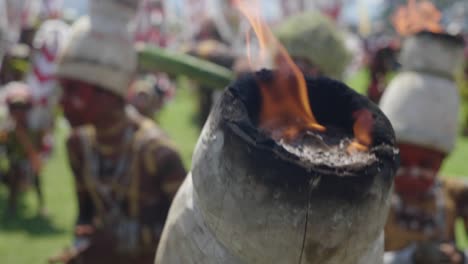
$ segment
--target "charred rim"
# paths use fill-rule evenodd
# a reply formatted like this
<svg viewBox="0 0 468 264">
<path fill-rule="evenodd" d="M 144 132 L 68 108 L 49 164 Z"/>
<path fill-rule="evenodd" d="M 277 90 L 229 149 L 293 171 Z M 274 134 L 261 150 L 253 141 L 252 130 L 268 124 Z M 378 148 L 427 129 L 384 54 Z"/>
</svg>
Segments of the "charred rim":
<svg viewBox="0 0 468 264">
<path fill-rule="evenodd" d="M 446 41 L 444 42 L 450 43 L 457 46 L 464 45 L 464 39 L 462 35 L 458 34 L 459 35 L 454 35 L 447 33 L 438 33 L 427 31 L 422 31 L 416 34 L 416 36 L 419 36 L 424 37 L 424 36 L 437 40 Z"/>
<path fill-rule="evenodd" d="M 326 78 L 316 78 L 306 77 L 309 95 L 309 100 L 318 123 L 327 127 L 328 139 L 336 137 L 336 142 L 344 138 L 354 138 L 353 130 L 354 120 L 352 114 L 358 110 L 367 109 L 372 113 L 374 120 L 372 136 L 374 142 L 370 148 L 369 155 L 365 155 L 359 162 L 347 164 L 334 164 L 312 160 L 305 160 L 302 155 L 294 154 L 286 149 L 279 143 L 257 128 L 261 102 L 259 83 L 266 85 L 275 81 L 275 71 L 264 70 L 259 72 L 245 74 L 229 86 L 218 106 L 220 110 L 215 108 L 213 115 L 220 115 L 219 124 L 225 135 L 225 151 L 236 153 L 235 149 L 244 148 L 239 156 L 233 158 L 245 163 L 238 166 L 248 166 L 256 172 L 256 177 L 265 184 L 279 186 L 298 187 L 302 190 L 320 180 L 320 190 L 337 192 L 349 197 L 346 193 L 355 197 L 356 191 L 360 193 L 374 181 L 376 175 L 382 175 L 388 190 L 398 165 L 398 154 L 395 148 L 395 135 L 390 123 L 377 106 L 342 83 Z M 266 172 L 265 167 L 274 167 L 275 173 Z"/>
</svg>

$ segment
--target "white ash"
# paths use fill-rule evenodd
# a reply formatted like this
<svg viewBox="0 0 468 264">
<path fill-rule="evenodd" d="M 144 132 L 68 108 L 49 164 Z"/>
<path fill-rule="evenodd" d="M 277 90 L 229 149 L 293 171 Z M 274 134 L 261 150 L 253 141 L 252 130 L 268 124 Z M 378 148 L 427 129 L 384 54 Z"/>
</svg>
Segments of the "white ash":
<svg viewBox="0 0 468 264">
<path fill-rule="evenodd" d="M 308 137 L 296 143 L 289 143 L 282 140 L 276 142 L 287 151 L 297 156 L 302 162 L 317 166 L 323 165 L 337 169 L 352 168 L 358 169 L 367 166 L 371 163 L 377 161 L 377 158 L 371 150 L 365 152 L 359 151 L 348 152 L 348 148 L 353 141 L 351 138 L 347 138 L 341 139 L 338 143 L 330 144 L 325 143 L 325 141 L 322 136 L 314 134 L 315 135 L 308 134 Z"/>
</svg>

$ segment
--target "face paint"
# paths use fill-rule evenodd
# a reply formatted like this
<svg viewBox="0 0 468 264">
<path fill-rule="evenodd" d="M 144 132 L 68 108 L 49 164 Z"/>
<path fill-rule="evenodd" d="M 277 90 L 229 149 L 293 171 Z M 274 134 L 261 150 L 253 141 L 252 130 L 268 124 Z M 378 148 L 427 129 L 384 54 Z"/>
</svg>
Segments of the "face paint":
<svg viewBox="0 0 468 264">
<path fill-rule="evenodd" d="M 398 193 L 413 196 L 427 193 L 431 190 L 434 185 L 437 173 L 436 171 L 415 166 L 411 167 L 401 167 L 397 172 L 395 180 L 395 191 Z"/>
<path fill-rule="evenodd" d="M 10 107 L 10 113 L 15 122 L 20 124 L 25 125 L 27 124 L 27 118 L 30 108 L 31 108 L 30 105 L 16 105 Z"/>
<path fill-rule="evenodd" d="M 61 82 L 63 93 L 62 92 L 61 103 L 63 110 L 64 114 L 67 119 L 72 127 L 80 126 L 91 123 L 94 115 L 94 111 L 92 105 L 92 98 L 94 94 L 94 91 L 92 86 L 86 83 L 77 81 L 67 80 L 62 80 Z"/>
<path fill-rule="evenodd" d="M 417 196 L 427 194 L 432 188 L 436 181 L 437 175 L 445 155 L 437 151 L 419 146 L 408 144 L 399 144 L 400 151 L 401 165 L 395 177 L 395 192 L 409 196 Z"/>
<path fill-rule="evenodd" d="M 435 171 L 428 169 L 415 166 L 411 166 L 413 167 L 400 167 L 396 175 L 398 177 L 407 177 L 415 179 L 431 179 L 435 177 L 436 173 Z"/>
<path fill-rule="evenodd" d="M 82 100 L 83 99 L 77 96 L 73 96 L 70 98 L 70 102 L 72 106 L 73 107 L 80 110 L 84 109 L 85 105 L 85 102 Z"/>
</svg>

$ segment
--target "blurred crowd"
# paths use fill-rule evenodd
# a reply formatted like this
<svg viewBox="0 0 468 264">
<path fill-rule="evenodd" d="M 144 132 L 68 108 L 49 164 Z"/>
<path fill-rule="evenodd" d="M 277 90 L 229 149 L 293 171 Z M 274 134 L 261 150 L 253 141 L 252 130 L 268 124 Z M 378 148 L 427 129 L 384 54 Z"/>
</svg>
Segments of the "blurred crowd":
<svg viewBox="0 0 468 264">
<path fill-rule="evenodd" d="M 41 185 L 41 173 L 54 151 L 56 123 L 59 118 L 67 119 L 71 129 L 67 142 L 68 160 L 75 182 L 75 190 L 79 209 L 71 247 L 50 259 L 51 262 L 74 263 L 153 263 L 172 200 L 186 176 L 186 170 L 174 145 L 154 119 L 176 92 L 173 76 L 161 71 L 140 71 L 134 45 L 142 43 L 186 54 L 230 70 L 234 76 L 253 69 L 244 54 L 243 35 L 250 28 L 233 6 L 233 1 L 220 1 L 220 15 L 196 17 L 200 24 L 181 26 L 195 28 L 189 39 L 181 43 L 177 28 L 167 24 L 164 1 L 93 0 L 89 2 L 89 13 L 83 17 L 75 17 L 63 11 L 63 3 L 59 0 L 26 1 L 0 0 L 0 180 L 8 189 L 8 214 L 13 215 L 18 206 L 18 194 L 30 188 L 37 192 L 39 216 L 49 217 Z M 369 99 L 380 106 L 394 127 L 401 158 L 401 166 L 396 175 L 386 230 L 384 264 L 468 263 L 465 253 L 455 245 L 455 222 L 461 217 L 468 229 L 468 181 L 448 179 L 439 175 L 442 164 L 454 149 L 456 138 L 461 134 L 468 137 L 468 29 L 454 26 L 427 27 L 448 19 L 440 16 L 434 21 L 393 22 L 392 29 L 364 34 L 354 27 L 347 27 L 340 23 L 340 1 L 311 10 L 284 3 L 281 7 L 284 16 L 270 23 L 276 37 L 286 49 L 302 72 L 310 76 L 325 76 L 340 80 L 349 76 L 356 64 L 366 72 L 365 90 Z M 192 88 L 196 91 L 198 107 L 197 124 L 202 128 L 222 90 L 204 83 L 196 83 Z M 418 15 L 417 7 L 411 5 L 405 10 L 395 10 L 394 20 Z M 167 247 L 155 263 L 181 263 Z M 427 12 L 433 8 L 425 1 L 410 2 Z M 180 248 L 179 254 L 192 254 L 188 249 Z M 455 16 L 451 11 L 443 15 Z"/>
</svg>

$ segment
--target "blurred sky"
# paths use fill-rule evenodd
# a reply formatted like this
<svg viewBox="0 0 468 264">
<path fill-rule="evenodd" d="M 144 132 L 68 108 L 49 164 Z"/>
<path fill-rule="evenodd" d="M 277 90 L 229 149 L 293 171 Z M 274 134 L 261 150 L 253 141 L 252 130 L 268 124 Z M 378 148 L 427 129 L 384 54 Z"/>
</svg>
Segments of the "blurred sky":
<svg viewBox="0 0 468 264">
<path fill-rule="evenodd" d="M 372 18 L 378 16 L 382 8 L 384 0 L 344 0 L 345 4 L 345 10 L 344 8 L 343 18 L 346 22 L 357 23 L 359 19 L 359 14 L 366 12 Z M 87 10 L 87 0 L 64 0 L 65 6 L 69 8 L 75 9 L 79 14 L 84 14 Z M 170 0 L 176 5 L 184 0 Z M 264 6 L 268 6 L 269 1 L 271 4 L 271 0 L 261 0 L 265 2 Z M 270 8 L 271 12 L 275 12 L 275 8 Z"/>
<path fill-rule="evenodd" d="M 80 14 L 82 14 L 86 12 L 87 4 L 87 0 L 64 0 L 64 3 L 65 7 L 74 9 Z"/>
<path fill-rule="evenodd" d="M 378 18 L 378 17 L 383 9 L 384 5 L 384 0 L 346 0 L 343 16 L 343 19 L 347 22 L 354 23 L 358 23 L 360 14 L 366 13 L 371 19 Z"/>
</svg>

